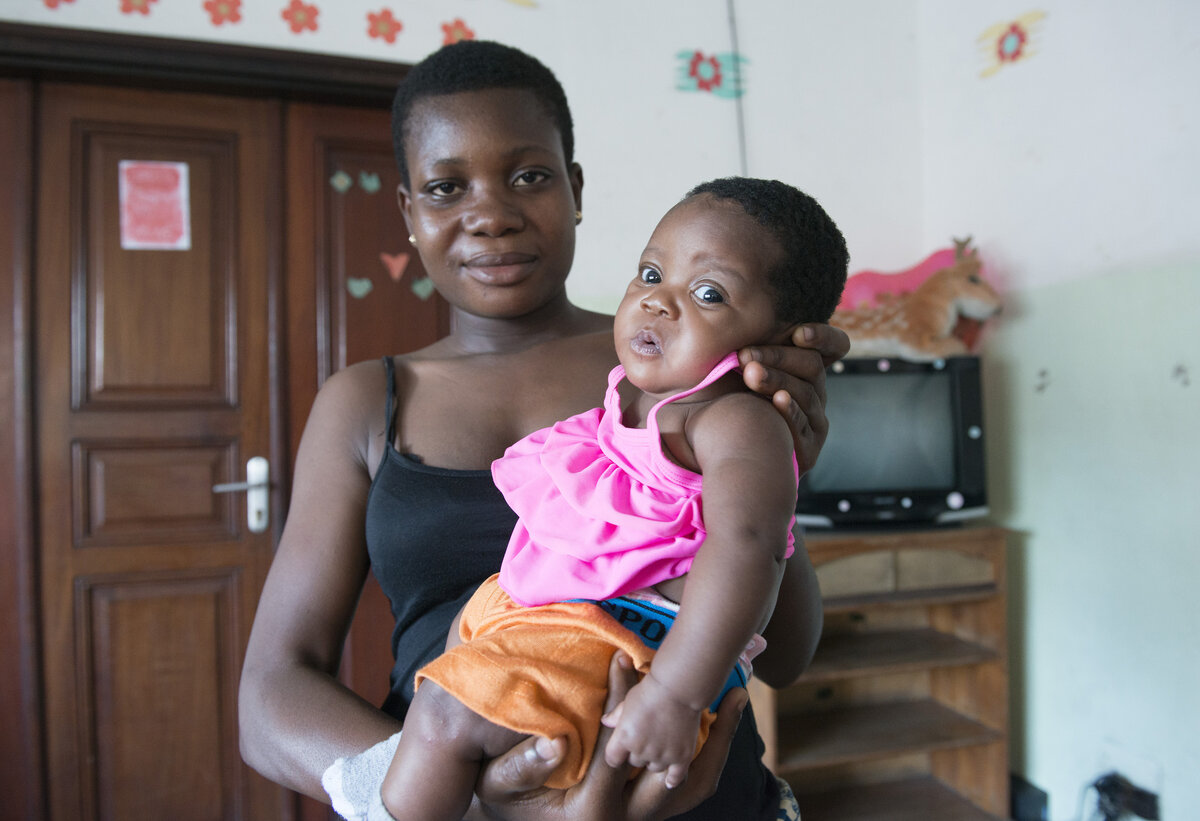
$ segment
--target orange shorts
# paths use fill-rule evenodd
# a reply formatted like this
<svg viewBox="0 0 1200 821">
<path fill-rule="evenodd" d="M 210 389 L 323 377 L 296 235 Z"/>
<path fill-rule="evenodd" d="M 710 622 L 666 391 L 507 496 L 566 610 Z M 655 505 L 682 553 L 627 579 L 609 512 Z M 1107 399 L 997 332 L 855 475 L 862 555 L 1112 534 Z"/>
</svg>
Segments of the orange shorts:
<svg viewBox="0 0 1200 821">
<path fill-rule="evenodd" d="M 495 574 L 483 583 L 466 605 L 459 624 L 462 643 L 425 666 L 416 675 L 417 687 L 425 677 L 434 681 L 475 713 L 518 733 L 568 739 L 567 757 L 546 782 L 547 787 L 563 789 L 581 781 L 594 751 L 607 695 L 609 665 L 617 648 L 632 657 L 636 670 L 645 675 L 655 652 L 595 603 L 565 602 L 527 608 L 515 603 L 499 586 Z M 702 745 L 714 716 L 705 710 L 696 749 Z"/>
</svg>

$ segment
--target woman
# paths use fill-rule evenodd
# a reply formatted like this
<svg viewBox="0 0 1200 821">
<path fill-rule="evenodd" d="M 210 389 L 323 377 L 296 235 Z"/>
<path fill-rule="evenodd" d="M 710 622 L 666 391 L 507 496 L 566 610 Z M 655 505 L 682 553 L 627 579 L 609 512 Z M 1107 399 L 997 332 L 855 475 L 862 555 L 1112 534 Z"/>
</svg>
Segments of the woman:
<svg viewBox="0 0 1200 821">
<path fill-rule="evenodd" d="M 611 318 L 571 305 L 564 291 L 582 207 L 582 170 L 572 160 L 571 118 L 561 88 L 546 67 L 519 51 L 494 44 L 469 42 L 443 49 L 416 66 L 396 94 L 393 134 L 401 177 L 400 208 L 427 272 L 452 308 L 452 334 L 416 353 L 350 366 L 327 381 L 314 403 L 297 458 L 289 517 L 261 598 L 247 652 L 239 703 L 243 755 L 254 768 L 287 787 L 324 799 L 319 777 L 333 761 L 374 749 L 400 729 L 415 670 L 440 652 L 451 620 L 480 581 L 496 571 L 516 518 L 492 483 L 488 465 L 521 436 L 601 403 L 606 375 L 615 363 Z M 753 721 L 736 721 L 740 699 L 730 698 L 686 786 L 668 792 L 657 775 L 643 775 L 626 788 L 624 772 L 601 766 L 565 794 L 536 789 L 557 763 L 558 745 L 532 739 L 489 765 L 476 793 L 494 818 L 661 818 L 695 806 L 716 784 L 724 748 L 731 752 L 717 795 L 687 817 L 707 818 L 760 816 L 772 801 L 773 779 L 760 767 Z M 810 467 L 825 437 L 822 366 L 848 350 L 846 336 L 826 326 L 808 326 L 802 339 L 810 348 L 760 348 L 745 369 L 747 386 L 771 397 L 791 426 L 802 471 Z M 341 648 L 369 567 L 388 594 L 396 620 L 392 692 L 381 712 L 335 681 Z M 820 630 L 820 601 L 810 563 L 798 549 L 782 585 L 768 646 L 755 668 L 770 684 L 790 684 L 808 661 Z M 630 683 L 615 668 L 614 662 L 614 698 Z"/>
</svg>

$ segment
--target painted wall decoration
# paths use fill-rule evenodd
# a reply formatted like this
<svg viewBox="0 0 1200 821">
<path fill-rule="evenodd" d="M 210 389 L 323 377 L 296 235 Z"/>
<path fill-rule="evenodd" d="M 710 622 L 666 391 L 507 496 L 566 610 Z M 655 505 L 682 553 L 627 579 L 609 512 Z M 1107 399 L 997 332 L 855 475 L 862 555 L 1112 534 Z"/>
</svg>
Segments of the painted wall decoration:
<svg viewBox="0 0 1200 821">
<path fill-rule="evenodd" d="M 984 54 L 987 64 L 981 73 L 981 77 L 989 77 L 1007 65 L 1014 64 L 1033 55 L 1032 41 L 1036 36 L 1042 20 L 1048 15 L 1042 11 L 1031 11 L 1012 20 L 995 24 L 989 27 L 977 37 L 977 42 Z"/>
<path fill-rule="evenodd" d="M 403 30 L 403 24 L 394 17 L 392 11 L 386 7 L 376 13 L 368 12 L 368 36 L 385 40 L 389 44 L 395 43 L 397 35 Z"/>
<path fill-rule="evenodd" d="M 357 299 L 363 299 L 373 290 L 374 286 L 372 281 L 368 278 L 348 277 L 346 281 L 347 289 L 351 296 Z"/>
<path fill-rule="evenodd" d="M 318 25 L 317 21 L 320 11 L 317 6 L 305 3 L 300 0 L 291 0 L 290 4 L 282 10 L 281 15 L 283 19 L 287 21 L 293 33 L 300 34 L 306 31 L 317 31 Z"/>
<path fill-rule="evenodd" d="M 241 23 L 241 0 L 206 0 L 203 7 L 209 15 L 211 21 L 214 26 L 219 26 L 225 23 Z"/>
<path fill-rule="evenodd" d="M 465 22 L 460 18 L 456 18 L 452 22 L 442 24 L 441 28 L 444 34 L 443 45 L 450 45 L 459 41 L 475 39 L 475 32 L 467 26 Z"/>
<path fill-rule="evenodd" d="M 338 4 L 316 0 L 256 0 L 252 4 L 242 0 L 179 0 L 164 5 L 160 0 L 93 0 L 93 9 L 97 3 L 106 3 L 107 9 L 93 10 L 93 14 L 121 14 L 130 31 L 137 31 L 137 21 L 145 18 L 149 21 L 178 13 L 181 4 L 189 2 L 199 9 L 213 28 L 227 31 L 247 24 L 246 18 L 265 11 L 261 6 L 267 6 L 276 23 L 291 35 L 321 38 L 323 24 L 333 15 L 362 14 L 363 36 L 375 44 L 395 45 L 401 35 L 412 34 L 394 7 L 381 6 L 362 11 L 348 11 Z M 427 43 L 429 50 L 463 40 L 477 39 L 476 29 L 460 16 L 433 25 L 425 24 L 420 32 L 414 32 L 419 40 Z M 55 11 L 63 11 L 72 7 L 77 0 L 27 0 Z M 525 9 L 537 9 L 538 3 L 533 0 L 505 0 L 508 4 Z M 335 35 L 341 43 L 346 38 L 342 29 Z"/>
<path fill-rule="evenodd" d="M 382 251 L 379 256 L 393 282 L 399 282 L 402 278 L 410 259 L 410 255 L 407 253 L 390 254 Z"/>
<path fill-rule="evenodd" d="M 719 97 L 731 99 L 741 96 L 744 91 L 742 66 L 749 61 L 739 54 L 729 52 L 709 54 L 697 49 L 690 49 L 677 52 L 676 90 L 698 92 L 707 92 Z"/>
<path fill-rule="evenodd" d="M 356 185 L 368 195 L 378 194 L 382 187 L 382 182 L 378 173 L 359 169 L 356 175 L 344 169 L 338 169 L 328 178 L 328 183 L 338 194 L 347 195 Z M 412 257 L 411 253 L 404 251 L 393 253 L 381 251 L 377 257 L 386 271 L 391 282 L 398 285 L 403 281 Z M 346 279 L 346 290 L 354 299 L 364 299 L 375 290 L 375 283 L 370 276 L 351 276 Z M 432 281 L 426 274 L 417 278 L 412 278 L 408 286 L 412 293 L 423 301 L 427 301 L 436 291 Z"/>
<path fill-rule="evenodd" d="M 139 13 L 147 16 L 150 12 L 150 6 L 158 0 L 121 0 L 121 7 L 120 9 L 123 14 L 128 14 Z"/>
</svg>

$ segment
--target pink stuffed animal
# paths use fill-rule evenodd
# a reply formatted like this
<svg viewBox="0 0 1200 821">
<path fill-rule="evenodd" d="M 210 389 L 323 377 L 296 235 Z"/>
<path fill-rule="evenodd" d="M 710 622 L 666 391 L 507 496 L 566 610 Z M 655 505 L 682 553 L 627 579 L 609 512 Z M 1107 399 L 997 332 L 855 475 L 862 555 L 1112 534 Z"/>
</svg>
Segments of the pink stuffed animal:
<svg viewBox="0 0 1200 821">
<path fill-rule="evenodd" d="M 888 275 L 870 271 L 853 275 L 848 279 L 842 302 L 830 322 L 846 331 L 851 339 L 851 356 L 896 356 L 916 361 L 926 361 L 969 353 L 977 338 L 980 325 L 1000 311 L 1000 295 L 981 277 L 981 263 L 976 250 L 969 247 L 971 239 L 955 240 L 955 249 L 936 252 L 917 266 L 901 273 Z"/>
</svg>

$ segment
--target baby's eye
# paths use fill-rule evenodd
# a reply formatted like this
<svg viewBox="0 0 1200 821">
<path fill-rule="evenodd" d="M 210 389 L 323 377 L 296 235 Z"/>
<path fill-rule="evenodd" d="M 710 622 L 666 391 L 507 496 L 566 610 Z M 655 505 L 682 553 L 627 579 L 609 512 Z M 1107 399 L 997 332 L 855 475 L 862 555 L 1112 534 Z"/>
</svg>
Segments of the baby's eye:
<svg viewBox="0 0 1200 821">
<path fill-rule="evenodd" d="M 697 299 L 706 304 L 712 304 L 723 303 L 725 299 L 722 293 L 711 285 L 700 285 L 693 292 Z"/>
<path fill-rule="evenodd" d="M 652 284 L 660 283 L 662 280 L 660 272 L 650 266 L 642 266 L 639 270 L 639 278 L 643 283 Z"/>
</svg>

